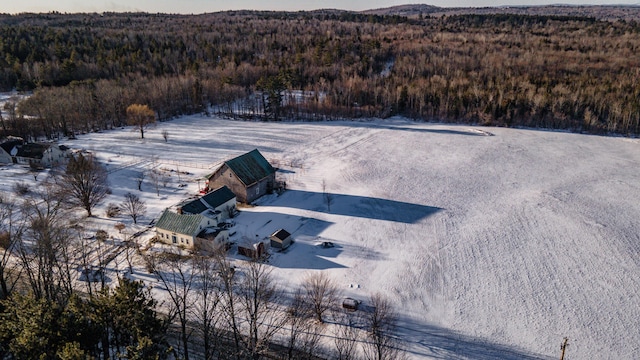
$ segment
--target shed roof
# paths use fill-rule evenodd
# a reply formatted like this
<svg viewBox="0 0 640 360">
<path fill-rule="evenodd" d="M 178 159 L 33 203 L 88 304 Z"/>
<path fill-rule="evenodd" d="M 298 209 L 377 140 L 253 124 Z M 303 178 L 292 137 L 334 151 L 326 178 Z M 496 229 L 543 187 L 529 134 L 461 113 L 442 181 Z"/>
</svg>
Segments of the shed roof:
<svg viewBox="0 0 640 360">
<path fill-rule="evenodd" d="M 165 210 L 156 224 L 155 228 L 177 233 L 195 236 L 200 230 L 199 226 L 204 217 L 198 214 L 179 214 L 166 210 Z"/>
<path fill-rule="evenodd" d="M 200 199 L 203 201 L 214 209 L 218 207 L 235 198 L 236 196 L 227 186 L 223 186 L 206 194 Z"/>
<path fill-rule="evenodd" d="M 42 159 L 46 150 L 51 146 L 50 144 L 30 143 L 29 144 L 25 144 L 17 147 L 17 151 L 16 156 L 21 157 L 35 159 Z"/>
<path fill-rule="evenodd" d="M 287 231 L 283 229 L 279 229 L 270 236 L 272 237 L 283 241 L 284 240 L 288 238 L 288 237 L 292 235 Z"/>
<path fill-rule="evenodd" d="M 275 173 L 275 169 L 271 165 L 256 148 L 254 150 L 227 161 L 225 163 L 236 175 L 241 180 L 245 186 L 249 186 L 274 173 Z"/>
<path fill-rule="evenodd" d="M 180 205 L 180 207 L 184 213 L 193 214 L 200 214 L 208 209 L 206 205 L 201 201 L 201 197 L 197 199 L 193 200 Z"/>
<path fill-rule="evenodd" d="M 18 145 L 22 145 L 23 143 L 23 139 L 18 137 L 17 137 L 10 136 L 1 140 L 0 141 L 0 147 L 8 154 L 10 154 L 12 149 L 16 146 Z"/>
<path fill-rule="evenodd" d="M 180 207 L 184 213 L 195 214 L 200 214 L 209 209 L 209 208 L 214 209 L 235 198 L 235 194 L 226 186 L 221 187 L 212 191 L 197 199 L 183 203 Z"/>
</svg>

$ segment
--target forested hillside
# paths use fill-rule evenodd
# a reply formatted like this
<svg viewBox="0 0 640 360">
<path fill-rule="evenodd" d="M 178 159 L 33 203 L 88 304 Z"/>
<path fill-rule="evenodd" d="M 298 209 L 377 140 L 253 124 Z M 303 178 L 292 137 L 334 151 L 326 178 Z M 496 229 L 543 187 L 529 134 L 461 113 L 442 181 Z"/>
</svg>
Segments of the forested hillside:
<svg viewBox="0 0 640 360">
<path fill-rule="evenodd" d="M 107 129 L 125 124 L 127 106 L 134 103 L 149 105 L 162 119 L 212 108 L 227 115 L 275 120 L 404 115 L 418 119 L 491 125 L 557 128 L 600 133 L 640 134 L 640 59 L 636 55 L 640 46 L 640 26 L 634 21 L 603 21 L 585 17 L 508 15 L 465 15 L 411 18 L 333 11 L 284 13 L 240 11 L 188 16 L 138 13 L 0 15 L 0 87 L 4 89 L 35 90 L 34 95 L 14 110 L 10 102 L 2 122 L 2 131 L 30 139 Z"/>
</svg>

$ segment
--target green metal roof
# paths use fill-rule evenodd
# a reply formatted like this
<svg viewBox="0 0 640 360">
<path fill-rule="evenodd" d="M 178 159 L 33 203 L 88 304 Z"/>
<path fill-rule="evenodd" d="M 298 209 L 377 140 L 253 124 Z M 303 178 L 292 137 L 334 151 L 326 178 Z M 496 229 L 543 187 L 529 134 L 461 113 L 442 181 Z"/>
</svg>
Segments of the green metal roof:
<svg viewBox="0 0 640 360">
<path fill-rule="evenodd" d="M 156 224 L 157 229 L 183 234 L 195 236 L 200 231 L 199 226 L 204 216 L 197 214 L 194 215 L 190 214 L 178 214 L 168 210 L 165 210 Z"/>
<path fill-rule="evenodd" d="M 256 148 L 255 149 L 247 153 L 227 161 L 225 163 L 247 187 L 270 175 L 275 173 L 275 170 Z"/>
</svg>

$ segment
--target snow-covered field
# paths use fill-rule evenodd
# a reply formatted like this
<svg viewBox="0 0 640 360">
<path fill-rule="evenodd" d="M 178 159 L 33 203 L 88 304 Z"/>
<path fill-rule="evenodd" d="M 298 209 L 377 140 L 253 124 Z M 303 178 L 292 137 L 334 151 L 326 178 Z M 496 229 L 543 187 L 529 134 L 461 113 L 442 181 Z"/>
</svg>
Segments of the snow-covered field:
<svg viewBox="0 0 640 360">
<path fill-rule="evenodd" d="M 401 315 L 400 334 L 406 340 L 410 359 L 558 359 L 563 336 L 570 339 L 565 359 L 640 359 L 640 140 L 542 131 L 416 123 L 400 119 L 353 122 L 281 123 L 242 122 L 188 115 L 147 130 L 144 141 L 131 129 L 83 135 L 64 145 L 90 150 L 108 166 L 113 194 L 103 203 L 120 202 L 127 191 L 136 192 L 150 208 L 142 223 L 148 223 L 164 209 L 196 193 L 203 177 L 222 161 L 257 148 L 281 170 L 277 175 L 286 180 L 288 190 L 280 196 L 271 195 L 259 200 L 256 207 L 242 209 L 236 220 L 237 237 L 265 237 L 281 226 L 292 233 L 297 242 L 286 253 L 275 253 L 269 260 L 284 288 L 292 288 L 311 271 L 325 271 L 341 285 L 345 296 L 363 299 L 378 291 L 392 299 Z M 153 166 L 164 168 L 171 177 L 168 188 L 161 188 L 159 197 L 148 181 L 139 193 L 136 188 L 135 173 Z M 27 170 L 11 166 L 0 169 L 1 190 L 10 191 L 12 181 Z M 91 219 L 113 232 L 112 223 L 127 219 Z M 316 245 L 329 240 L 337 246 L 327 250 Z M 323 196 L 323 186 L 332 199 L 330 210 Z M 168 143 L 162 138 L 161 131 L 169 131 Z M 104 209 L 94 211 L 104 218 Z"/>
</svg>

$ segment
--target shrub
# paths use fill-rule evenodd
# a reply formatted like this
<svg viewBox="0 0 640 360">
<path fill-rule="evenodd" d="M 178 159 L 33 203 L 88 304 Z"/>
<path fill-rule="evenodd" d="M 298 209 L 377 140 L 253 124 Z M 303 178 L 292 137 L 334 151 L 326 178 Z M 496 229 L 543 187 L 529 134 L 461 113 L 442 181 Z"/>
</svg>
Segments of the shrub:
<svg viewBox="0 0 640 360">
<path fill-rule="evenodd" d="M 119 231 L 120 234 L 125 227 L 126 227 L 125 224 L 121 223 L 118 223 L 114 225 L 114 228 Z"/>
<path fill-rule="evenodd" d="M 96 239 L 100 241 L 106 241 L 108 238 L 108 233 L 104 230 L 97 230 L 96 233 Z"/>
<path fill-rule="evenodd" d="M 22 196 L 30 192 L 29 187 L 25 182 L 18 182 L 14 184 L 14 190 L 16 194 Z"/>
<path fill-rule="evenodd" d="M 120 207 L 117 204 L 111 203 L 107 205 L 106 216 L 110 218 L 116 217 L 120 215 L 121 211 Z"/>
</svg>

